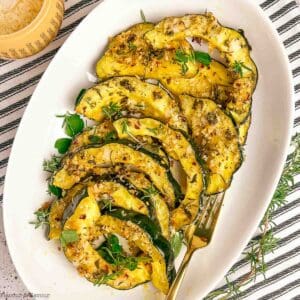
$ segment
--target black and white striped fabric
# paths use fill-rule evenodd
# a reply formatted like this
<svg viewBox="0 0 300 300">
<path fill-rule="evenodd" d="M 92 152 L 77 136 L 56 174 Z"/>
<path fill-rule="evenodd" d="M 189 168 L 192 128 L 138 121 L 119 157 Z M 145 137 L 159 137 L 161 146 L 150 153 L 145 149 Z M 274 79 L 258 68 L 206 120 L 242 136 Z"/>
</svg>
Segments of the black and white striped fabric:
<svg viewBox="0 0 300 300">
<path fill-rule="evenodd" d="M 47 48 L 36 56 L 18 61 L 8 61 L 0 60 L 0 207 L 3 198 L 2 193 L 6 168 L 11 148 L 17 128 L 30 97 L 49 63 L 59 48 L 84 17 L 101 1 L 97 0 L 68 0 L 64 2 L 66 6 L 64 21 L 57 37 Z M 266 279 L 258 277 L 256 281 L 244 287 L 238 299 L 300 299 L 300 185 L 299 178 L 296 178 L 294 190 L 288 197 L 286 205 L 275 212 L 274 219 L 277 225 L 273 229 L 280 241 L 275 252 L 267 256 L 268 271 Z M 288 54 L 294 78 L 295 96 L 295 108 L 296 112 L 294 124 L 294 131 L 300 131 L 300 26 L 300 9 L 294 0 L 267 0 L 263 2 L 257 1 L 272 21 L 277 29 Z M 237 271 L 233 277 L 235 279 L 249 271 L 249 266 L 242 257 L 235 265 Z M 11 288 L 16 294 L 21 285 Z M 8 250 L 1 246 L 1 253 Z M 0 267 L 1 273 L 6 271 Z M 219 285 L 225 285 L 225 281 Z M 19 292 L 24 292 L 23 288 Z"/>
</svg>

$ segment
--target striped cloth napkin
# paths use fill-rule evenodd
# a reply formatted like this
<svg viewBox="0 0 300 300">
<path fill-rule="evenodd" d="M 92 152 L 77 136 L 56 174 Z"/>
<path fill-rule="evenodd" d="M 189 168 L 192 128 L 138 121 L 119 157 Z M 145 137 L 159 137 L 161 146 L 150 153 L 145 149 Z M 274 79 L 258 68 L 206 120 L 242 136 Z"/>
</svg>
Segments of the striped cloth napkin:
<svg viewBox="0 0 300 300">
<path fill-rule="evenodd" d="M 2 192 L 8 158 L 17 128 L 27 104 L 34 90 L 47 66 L 61 45 L 80 22 L 102 0 L 65 0 L 66 9 L 63 24 L 56 39 L 43 51 L 36 56 L 18 61 L 6 61 L 0 60 L 0 217 L 2 209 Z M 268 267 L 266 279 L 260 276 L 253 282 L 244 287 L 238 299 L 300 299 L 300 191 L 300 184 L 296 179 L 294 189 L 287 199 L 287 205 L 277 210 L 274 216 L 274 220 L 277 224 L 274 228 L 274 232 L 280 240 L 275 252 L 267 255 L 266 260 Z M 300 10 L 295 0 L 269 0 L 262 2 L 261 0 L 257 3 L 263 8 L 274 24 L 286 49 L 289 58 L 294 79 L 295 95 L 295 107 L 296 111 L 294 123 L 294 131 L 300 131 L 300 49 Z M 3 292 L 23 295 L 17 299 L 26 299 L 26 289 L 16 273 L 12 264 L 6 247 L 2 221 L 0 225 L 0 297 Z M 249 268 L 242 258 L 236 265 L 236 278 L 246 273 Z M 222 287 L 227 282 L 223 281 L 218 286 Z"/>
</svg>

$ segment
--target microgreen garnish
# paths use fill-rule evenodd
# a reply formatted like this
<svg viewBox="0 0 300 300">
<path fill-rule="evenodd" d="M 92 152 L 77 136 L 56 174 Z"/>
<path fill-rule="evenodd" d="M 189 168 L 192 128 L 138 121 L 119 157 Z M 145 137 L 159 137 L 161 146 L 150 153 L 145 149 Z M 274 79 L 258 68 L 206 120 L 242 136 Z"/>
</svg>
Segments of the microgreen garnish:
<svg viewBox="0 0 300 300">
<path fill-rule="evenodd" d="M 75 102 L 75 106 L 77 106 L 80 102 L 86 91 L 86 89 L 81 89 L 77 97 Z"/>
<path fill-rule="evenodd" d="M 48 194 L 51 195 L 51 194 L 57 197 L 58 198 L 60 198 L 62 195 L 62 189 L 58 187 L 51 184 L 48 184 Z"/>
<path fill-rule="evenodd" d="M 191 54 L 187 53 L 180 49 L 177 49 L 175 53 L 175 60 L 179 63 L 181 64 L 182 72 L 184 74 L 188 71 L 188 67 L 187 63 L 190 61 L 196 61 L 202 63 L 202 64 L 207 66 L 208 65 L 211 63 L 211 58 L 209 54 L 205 52 L 199 51 L 193 51 Z"/>
<path fill-rule="evenodd" d="M 82 131 L 84 127 L 84 122 L 78 114 L 74 114 L 68 113 L 64 115 L 57 115 L 57 117 L 64 118 L 64 120 L 62 126 L 63 127 L 65 128 L 65 132 L 68 136 L 73 137 Z"/>
<path fill-rule="evenodd" d="M 29 222 L 30 224 L 35 225 L 35 229 L 36 229 L 43 225 L 48 225 L 49 223 L 48 216 L 49 218 L 50 211 L 50 207 L 46 208 L 42 208 L 33 213 L 36 216 L 36 220 L 34 221 Z"/>
<path fill-rule="evenodd" d="M 64 230 L 61 232 L 60 241 L 63 248 L 64 248 L 70 243 L 72 243 L 78 241 L 79 238 L 77 232 L 74 230 Z"/>
<path fill-rule="evenodd" d="M 147 21 L 144 13 L 142 9 L 140 11 L 140 15 L 143 22 L 146 23 Z"/>
<path fill-rule="evenodd" d="M 58 170 L 59 166 L 60 166 L 61 158 L 60 156 L 52 155 L 51 159 L 43 161 L 43 170 L 47 172 L 53 173 Z"/>
<path fill-rule="evenodd" d="M 120 116 L 121 111 L 121 107 L 116 103 L 110 102 L 109 105 L 105 106 L 102 107 L 102 111 L 105 116 L 111 120 L 114 116 Z"/>
<path fill-rule="evenodd" d="M 222 288 L 213 291 L 204 298 L 207 299 L 213 299 L 221 297 L 222 299 L 235 298 L 239 298 L 243 286 L 255 280 L 258 275 L 266 276 L 266 272 L 268 267 L 265 261 L 265 256 L 276 249 L 279 239 L 274 234 L 272 229 L 275 224 L 272 218 L 275 211 L 286 203 L 286 198 L 290 192 L 292 192 L 294 188 L 294 177 L 300 173 L 300 135 L 298 132 L 292 139 L 291 145 L 295 148 L 289 157 L 290 157 L 284 168 L 279 182 L 275 192 L 262 220 L 259 228 L 261 233 L 249 243 L 250 249 L 244 253 L 244 258 L 248 264 L 249 268 L 249 271 L 234 281 L 230 277 L 236 272 L 236 266 L 233 266 L 226 276 L 225 279 L 227 285 Z"/>
<path fill-rule="evenodd" d="M 71 144 L 72 140 L 73 139 L 67 138 L 59 138 L 61 139 L 57 139 L 54 146 L 60 154 L 65 154 L 68 150 Z"/>
<path fill-rule="evenodd" d="M 183 242 L 183 234 L 181 232 L 177 232 L 173 234 L 170 241 L 172 249 L 173 249 L 174 256 L 175 258 L 179 255 Z"/>
<path fill-rule="evenodd" d="M 243 77 L 243 70 L 245 69 L 252 72 L 253 71 L 242 62 L 240 61 L 235 61 L 233 65 L 233 68 L 234 72 L 238 74 L 242 77 Z"/>
</svg>

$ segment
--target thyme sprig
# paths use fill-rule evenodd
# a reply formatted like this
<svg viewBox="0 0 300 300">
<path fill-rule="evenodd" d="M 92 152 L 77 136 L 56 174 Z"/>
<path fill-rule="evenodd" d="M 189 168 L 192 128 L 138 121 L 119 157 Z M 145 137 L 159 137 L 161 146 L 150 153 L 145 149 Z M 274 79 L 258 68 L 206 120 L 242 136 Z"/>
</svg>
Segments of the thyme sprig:
<svg viewBox="0 0 300 300">
<path fill-rule="evenodd" d="M 36 215 L 36 220 L 34 221 L 29 222 L 29 224 L 31 224 L 35 226 L 35 230 L 36 229 L 43 225 L 48 225 L 49 223 L 48 216 L 49 218 L 50 211 L 50 207 L 45 207 L 47 208 L 41 208 L 35 212 L 34 213 L 35 217 Z"/>
<path fill-rule="evenodd" d="M 264 215 L 259 228 L 261 233 L 257 238 L 252 240 L 249 245 L 249 250 L 243 253 L 246 261 L 249 267 L 249 271 L 241 277 L 233 281 L 230 279 L 231 275 L 235 273 L 235 267 L 232 268 L 225 277 L 226 283 L 226 287 L 215 290 L 208 294 L 205 299 L 209 300 L 218 298 L 219 299 L 227 299 L 230 297 L 239 297 L 242 287 L 251 282 L 255 281 L 257 276 L 260 275 L 266 276 L 267 266 L 265 260 L 265 256 L 275 250 L 278 244 L 278 239 L 274 234 L 272 228 L 274 227 L 275 223 L 272 218 L 275 211 L 286 203 L 286 198 L 290 192 L 292 192 L 294 184 L 294 176 L 300 174 L 300 135 L 298 132 L 292 139 L 291 144 L 293 148 L 290 158 L 286 163 L 277 187 L 272 199 Z"/>
</svg>

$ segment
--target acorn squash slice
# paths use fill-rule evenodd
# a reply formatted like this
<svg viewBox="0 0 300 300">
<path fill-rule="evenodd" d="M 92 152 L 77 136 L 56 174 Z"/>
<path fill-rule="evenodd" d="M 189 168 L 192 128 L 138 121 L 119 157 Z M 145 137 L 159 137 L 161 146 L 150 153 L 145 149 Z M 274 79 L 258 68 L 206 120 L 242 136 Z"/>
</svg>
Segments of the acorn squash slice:
<svg viewBox="0 0 300 300">
<path fill-rule="evenodd" d="M 227 69 L 224 65 L 214 60 L 212 60 L 210 64 L 206 66 L 198 62 L 199 71 L 195 76 L 191 78 L 175 77 L 171 76 L 165 77 L 160 78 L 160 82 L 172 93 L 176 95 L 187 94 L 195 97 L 204 98 L 210 98 L 215 100 L 216 102 L 223 103 L 229 100 L 230 93 L 232 89 L 233 79 L 231 71 Z"/>
<path fill-rule="evenodd" d="M 222 111 L 214 101 L 207 99 L 197 99 L 187 95 L 181 95 L 179 98 L 183 112 L 187 119 L 189 126 L 192 131 L 192 135 L 193 139 L 199 148 L 202 157 L 206 164 L 208 171 L 208 178 L 206 194 L 209 195 L 224 191 L 228 188 L 231 182 L 234 172 L 238 169 L 241 164 L 242 160 L 241 150 L 240 150 L 238 133 L 232 119 Z"/>
<path fill-rule="evenodd" d="M 112 143 L 98 146 L 94 145 L 78 151 L 69 155 L 63 160 L 61 169 L 56 172 L 53 176 L 53 185 L 54 185 L 63 189 L 70 189 L 75 184 L 87 176 L 92 175 L 93 174 L 93 170 L 103 166 L 123 164 L 138 170 L 148 175 L 153 183 L 164 196 L 165 194 L 169 207 L 174 207 L 175 201 L 177 196 L 175 193 L 178 189 L 178 187 L 175 180 L 167 169 L 160 165 L 161 164 L 149 155 L 142 152 L 134 149 L 129 146 L 115 142 Z"/>
<path fill-rule="evenodd" d="M 174 130 L 161 122 L 150 118 L 137 119 L 135 118 L 123 118 L 118 120 L 114 121 L 113 125 L 117 133 L 120 138 L 126 138 L 132 136 L 150 136 L 159 140 L 167 153 L 171 156 L 175 155 L 175 159 L 179 160 L 187 176 L 187 182 L 186 193 L 178 208 L 177 208 L 172 212 L 171 223 L 175 228 L 177 230 L 183 226 L 191 223 L 197 215 L 200 207 L 200 197 L 204 187 L 204 183 L 202 169 L 199 163 L 199 159 L 192 146 L 181 131 Z M 124 131 L 124 124 L 126 124 L 126 131 Z"/>
<path fill-rule="evenodd" d="M 251 98 L 257 83 L 257 68 L 250 56 L 250 52 L 251 48 L 242 33 L 233 29 L 222 26 L 211 13 L 201 15 L 187 15 L 180 17 L 168 17 L 159 22 L 153 29 L 145 33 L 145 39 L 156 49 L 173 48 L 177 45 L 179 40 L 182 40 L 188 37 L 195 37 L 205 40 L 211 48 L 215 48 L 219 50 L 221 54 L 226 58 L 228 65 L 234 73 L 234 78 L 233 89 L 231 95 L 231 99 L 226 105 L 226 109 L 231 114 L 238 125 L 244 121 L 250 113 L 251 107 Z"/>
<path fill-rule="evenodd" d="M 104 54 L 97 63 L 96 68 L 96 73 L 101 80 L 117 76 L 135 76 L 157 78 L 157 76 L 172 74 L 177 77 L 193 77 L 198 71 L 197 65 L 193 61 L 189 61 L 186 63 L 187 69 L 183 74 L 182 69 L 182 65 L 174 59 L 176 49 L 155 51 L 144 39 L 144 34 L 149 30 L 153 29 L 154 25 L 150 23 L 139 23 L 141 24 L 136 24 L 112 38 L 109 42 L 108 47 Z M 175 45 L 177 50 L 179 48 L 190 54 L 193 50 L 189 43 L 184 40 L 179 42 Z"/>
<path fill-rule="evenodd" d="M 104 215 L 100 217 L 97 223 L 101 232 L 106 233 L 114 233 L 119 235 L 131 242 L 135 244 L 138 248 L 142 250 L 144 254 L 152 258 L 152 267 L 151 280 L 154 286 L 165 294 L 169 291 L 169 286 L 174 278 L 174 257 L 172 249 L 169 242 L 161 235 L 156 231 L 155 224 L 150 219 L 145 216 L 128 211 L 119 209 L 109 211 Z"/>
<path fill-rule="evenodd" d="M 93 196 L 103 207 L 110 206 L 108 207 L 114 206 L 121 207 L 125 209 L 132 210 L 146 215 L 150 214 L 148 208 L 151 205 L 146 204 L 144 200 L 140 199 L 135 195 L 137 191 L 128 189 L 123 185 L 115 181 L 97 180 L 95 179 L 87 181 L 84 183 L 79 183 L 69 190 L 63 198 L 55 200 L 50 209 L 49 220 L 50 230 L 48 235 L 49 239 L 59 239 L 61 232 L 62 225 L 73 213 L 80 201 L 88 194 Z M 112 171 L 108 168 L 101 170 L 102 175 L 106 170 L 109 174 Z"/>
<path fill-rule="evenodd" d="M 120 272 L 116 272 L 116 266 L 108 263 L 92 246 L 92 241 L 102 234 L 97 230 L 95 230 L 96 224 L 99 220 L 100 216 L 99 208 L 96 200 L 91 196 L 87 196 L 80 201 L 75 210 L 73 215 L 68 218 L 63 229 L 65 231 L 75 231 L 78 237 L 76 241 L 71 243 L 68 243 L 63 247 L 64 253 L 67 258 L 78 270 L 79 274 L 95 284 L 105 275 L 110 275 L 110 279 L 106 280 L 105 284 L 117 289 L 130 289 L 138 285 L 150 281 L 151 265 L 142 261 L 138 262 L 137 268 L 133 270 L 124 269 Z M 152 243 L 149 247 L 153 247 Z"/>
<path fill-rule="evenodd" d="M 121 111 L 128 111 L 132 114 L 137 113 L 146 116 L 151 116 L 169 124 L 171 126 L 175 128 L 187 131 L 187 125 L 185 119 L 180 111 L 178 104 L 165 90 L 156 85 L 145 82 L 133 77 L 116 77 L 103 82 L 87 90 L 81 100 L 76 107 L 77 112 L 91 119 L 98 121 L 102 121 L 107 116 L 106 109 L 113 111 L 116 115 L 120 116 Z"/>
</svg>

